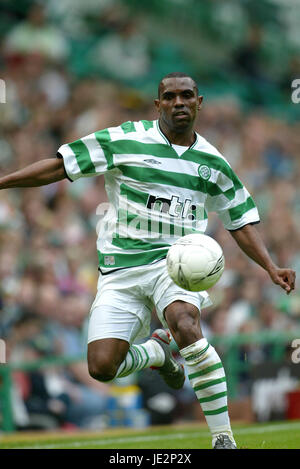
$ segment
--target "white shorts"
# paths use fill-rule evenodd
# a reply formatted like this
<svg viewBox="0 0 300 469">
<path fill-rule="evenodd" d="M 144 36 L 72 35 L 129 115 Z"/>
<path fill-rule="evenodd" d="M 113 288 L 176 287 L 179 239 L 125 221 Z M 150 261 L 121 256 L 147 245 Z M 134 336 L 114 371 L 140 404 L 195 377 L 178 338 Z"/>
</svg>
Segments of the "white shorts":
<svg viewBox="0 0 300 469">
<path fill-rule="evenodd" d="M 135 340 L 149 336 L 150 332 L 151 312 L 155 308 L 158 317 L 164 327 L 168 328 L 164 315 L 165 308 L 174 301 L 181 300 L 194 305 L 200 310 L 212 304 L 207 292 L 189 292 L 177 286 L 168 275 L 166 267 L 166 259 L 151 264 L 125 269 L 99 276 L 97 294 L 91 308 L 90 314 L 88 336 L 88 343 L 105 338 L 116 338 L 125 340 L 131 344 Z"/>
</svg>

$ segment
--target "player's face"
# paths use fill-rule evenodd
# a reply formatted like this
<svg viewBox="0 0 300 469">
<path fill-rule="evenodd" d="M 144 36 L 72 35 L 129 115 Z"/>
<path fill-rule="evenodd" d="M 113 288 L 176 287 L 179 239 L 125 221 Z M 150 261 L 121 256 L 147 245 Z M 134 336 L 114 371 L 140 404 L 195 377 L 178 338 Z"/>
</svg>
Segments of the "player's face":
<svg viewBox="0 0 300 469">
<path fill-rule="evenodd" d="M 160 92 L 160 97 L 155 102 L 156 107 L 160 115 L 160 118 L 169 129 L 176 132 L 183 132 L 192 127 L 201 104 L 203 97 L 201 96 L 197 96 L 197 91 L 191 78 L 187 77 L 176 77 L 163 80 Z"/>
</svg>

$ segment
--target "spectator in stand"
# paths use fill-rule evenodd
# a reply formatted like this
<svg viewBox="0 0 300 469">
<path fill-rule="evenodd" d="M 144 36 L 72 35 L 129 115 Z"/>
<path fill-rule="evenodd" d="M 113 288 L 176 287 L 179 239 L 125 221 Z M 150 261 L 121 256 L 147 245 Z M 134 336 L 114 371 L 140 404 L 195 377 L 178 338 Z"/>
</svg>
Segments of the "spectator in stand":
<svg viewBox="0 0 300 469">
<path fill-rule="evenodd" d="M 4 49 L 7 54 L 31 55 L 38 54 L 53 62 L 64 62 L 68 56 L 69 50 L 68 42 L 62 34 L 60 29 L 48 23 L 45 14 L 44 6 L 39 3 L 34 3 L 29 10 L 27 18 L 22 22 L 14 27 L 7 36 L 4 45 Z"/>
</svg>

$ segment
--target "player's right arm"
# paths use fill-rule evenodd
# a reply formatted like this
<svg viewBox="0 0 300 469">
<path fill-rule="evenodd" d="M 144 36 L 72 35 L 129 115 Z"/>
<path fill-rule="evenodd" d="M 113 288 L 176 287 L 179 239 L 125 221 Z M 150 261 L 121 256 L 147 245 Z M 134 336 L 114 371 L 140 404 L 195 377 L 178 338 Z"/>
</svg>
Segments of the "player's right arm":
<svg viewBox="0 0 300 469">
<path fill-rule="evenodd" d="M 64 166 L 63 158 L 48 158 L 32 164 L 22 169 L 0 178 L 0 189 L 28 187 L 36 187 L 46 185 L 63 179 L 67 177 Z"/>
<path fill-rule="evenodd" d="M 57 158 L 52 158 L 41 160 L 20 170 L 0 178 L 0 189 L 42 186 L 67 178 L 72 182 L 81 177 L 90 177 L 106 173 L 109 170 L 114 168 L 113 157 L 110 147 L 111 136 L 107 128 L 88 135 L 80 139 L 68 144 L 64 144 L 58 149 Z M 110 129 L 113 133 L 114 128 Z"/>
</svg>

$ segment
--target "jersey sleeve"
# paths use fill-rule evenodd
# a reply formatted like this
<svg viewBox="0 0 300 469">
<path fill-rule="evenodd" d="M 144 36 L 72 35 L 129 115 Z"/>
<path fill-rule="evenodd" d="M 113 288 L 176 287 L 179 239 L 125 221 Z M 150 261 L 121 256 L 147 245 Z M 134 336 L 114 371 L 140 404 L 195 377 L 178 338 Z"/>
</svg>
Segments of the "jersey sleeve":
<svg viewBox="0 0 300 469">
<path fill-rule="evenodd" d="M 214 190 L 208 195 L 208 210 L 217 213 L 225 228 L 230 231 L 239 229 L 248 224 L 254 224 L 260 222 L 259 214 L 253 198 L 229 165 L 228 165 L 225 172 L 219 171 L 216 177 L 215 186 Z"/>
<path fill-rule="evenodd" d="M 65 144 L 58 149 L 57 156 L 63 158 L 65 170 L 68 177 L 72 182 L 81 177 L 89 177 L 99 175 L 105 173 L 114 167 L 113 162 L 113 158 L 110 149 L 110 134 L 107 128 L 88 135 L 71 143 Z"/>
</svg>

